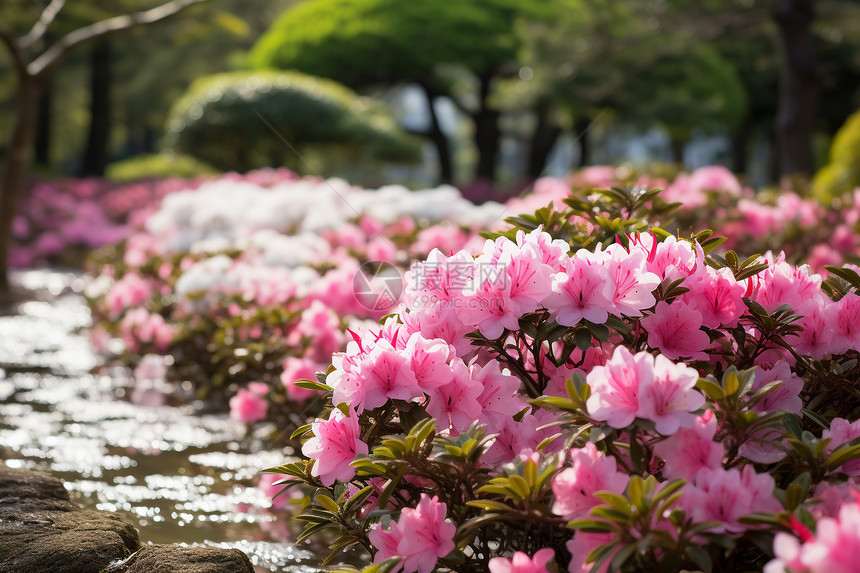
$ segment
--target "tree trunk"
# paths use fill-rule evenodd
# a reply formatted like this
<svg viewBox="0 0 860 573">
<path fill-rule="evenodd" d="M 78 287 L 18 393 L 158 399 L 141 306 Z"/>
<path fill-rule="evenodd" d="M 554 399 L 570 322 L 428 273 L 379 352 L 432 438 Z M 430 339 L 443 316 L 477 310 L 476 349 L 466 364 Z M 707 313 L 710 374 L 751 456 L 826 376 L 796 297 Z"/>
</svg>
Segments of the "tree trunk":
<svg viewBox="0 0 860 573">
<path fill-rule="evenodd" d="M 580 146 L 580 155 L 579 166 L 584 167 L 591 164 L 592 160 L 591 155 L 592 155 L 591 144 L 588 133 L 591 123 L 588 117 L 584 116 L 579 116 L 574 123 L 574 134 L 578 141 Z"/>
<path fill-rule="evenodd" d="M 7 154 L 0 193 L 0 293 L 9 293 L 8 267 L 12 230 L 12 224 L 17 208 L 19 190 L 22 186 L 24 173 L 29 161 L 36 129 L 39 100 L 43 86 L 38 80 L 31 77 L 19 77 L 19 84 L 14 113 L 15 118 Z"/>
<path fill-rule="evenodd" d="M 748 159 L 749 149 L 748 144 L 750 135 L 749 124 L 745 122 L 738 128 L 731 133 L 732 163 L 732 168 L 733 172 L 739 175 L 746 174 L 748 167 Z"/>
<path fill-rule="evenodd" d="M 812 0 L 781 0 L 773 15 L 779 29 L 783 51 L 781 74 L 779 110 L 776 125 L 780 176 L 799 174 L 811 176 L 814 170 L 813 140 L 819 84 L 819 75 L 811 31 L 814 13 Z"/>
<path fill-rule="evenodd" d="M 430 123 L 430 128 L 426 135 L 435 146 L 437 153 L 439 171 L 438 176 L 441 183 L 453 183 L 453 168 L 450 147 L 448 139 L 441 127 L 434 105 L 436 100 L 440 94 L 433 89 L 427 83 L 420 86 L 424 89 Z"/>
<path fill-rule="evenodd" d="M 103 176 L 109 160 L 109 149 L 111 118 L 111 51 L 109 41 L 103 40 L 93 46 L 90 59 L 91 71 L 90 85 L 91 89 L 90 114 L 90 123 L 87 144 L 82 164 L 82 175 L 87 176 Z"/>
<path fill-rule="evenodd" d="M 53 119 L 52 107 L 53 107 L 53 90 L 50 80 L 45 86 L 42 95 L 39 99 L 39 103 L 37 115 L 37 126 L 35 135 L 34 158 L 34 162 L 38 165 L 44 167 L 50 167 L 50 154 Z"/>
<path fill-rule="evenodd" d="M 681 139 L 675 138 L 671 138 L 670 143 L 670 147 L 672 159 L 673 162 L 683 166 L 684 162 L 684 152 L 686 145 L 686 141 Z"/>
<path fill-rule="evenodd" d="M 482 179 L 495 182 L 495 173 L 496 161 L 500 144 L 499 115 L 498 111 L 488 108 L 488 102 L 492 78 L 488 76 L 480 76 L 479 109 L 473 116 L 475 127 L 475 142 L 478 154 L 478 161 L 475 173 L 475 179 Z"/>
<path fill-rule="evenodd" d="M 535 110 L 537 121 L 530 145 L 527 170 L 527 175 L 530 180 L 538 179 L 543 174 L 549 155 L 562 131 L 561 127 L 550 116 L 551 109 L 549 100 L 543 97 L 537 104 Z"/>
</svg>

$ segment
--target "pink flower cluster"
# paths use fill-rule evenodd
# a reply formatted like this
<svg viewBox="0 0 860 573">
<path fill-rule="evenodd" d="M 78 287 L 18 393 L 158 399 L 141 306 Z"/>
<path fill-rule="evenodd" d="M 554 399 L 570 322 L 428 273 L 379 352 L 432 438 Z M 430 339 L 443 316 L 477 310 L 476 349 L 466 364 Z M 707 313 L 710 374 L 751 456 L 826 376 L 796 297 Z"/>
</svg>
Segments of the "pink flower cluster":
<svg viewBox="0 0 860 573">
<path fill-rule="evenodd" d="M 852 573 L 858 570 L 857 552 L 860 547 L 860 503 L 855 501 L 841 506 L 836 517 L 825 517 L 818 521 L 814 536 L 807 531 L 801 533 L 804 538 L 802 542 L 790 534 L 781 532 L 776 534 L 774 545 L 775 558 L 764 567 L 764 573 Z"/>
<path fill-rule="evenodd" d="M 333 405 L 350 409 L 356 421 L 375 419 L 407 402 L 435 419 L 437 435 L 452 439 L 471 432 L 475 422 L 491 437 L 478 462 L 497 477 L 528 462 L 556 469 L 551 481 L 551 512 L 565 520 L 590 520 L 596 507 L 607 507 L 603 494 L 627 497 L 639 456 L 646 455 L 644 475 L 658 476 L 657 491 L 678 479 L 675 508 L 708 534 L 736 538 L 764 526 L 745 519 L 751 514 L 779 515 L 784 511 L 773 475 L 761 469 L 777 467 L 789 451 L 788 434 L 779 426 L 753 423 L 775 415 L 802 414 L 804 381 L 800 376 L 809 358 L 832 359 L 860 351 L 855 324 L 858 296 L 852 292 L 834 299 L 824 293 L 821 276 L 770 255 L 759 260 L 766 268 L 751 278 L 737 280 L 731 269 L 711 267 L 701 246 L 687 241 L 643 233 L 625 243 L 571 252 L 568 244 L 539 229 L 487 242 L 475 255 L 464 250 L 445 255 L 436 249 L 407 273 L 403 309 L 378 327 L 351 330 L 346 350 L 333 355 L 333 369 L 327 377 Z M 306 455 L 314 461 L 313 471 L 325 485 L 341 481 L 341 474 L 361 483 L 352 463 L 372 454 L 375 443 L 358 439 L 355 427 L 334 435 L 316 420 Z M 698 387 L 707 372 L 725 372 L 742 351 L 758 369 L 734 404 L 717 404 Z M 394 555 L 405 558 L 405 572 L 417 570 L 416 549 L 405 549 L 405 524 L 417 510 L 402 505 L 399 520 L 390 531 L 378 526 L 369 533 L 378 562 Z M 534 400 L 534 388 L 562 400 L 577 391 L 583 398 L 575 416 L 598 436 L 562 449 L 564 429 L 558 412 Z M 756 303 L 770 314 L 783 306 L 801 315 L 784 337 L 794 348 L 766 343 L 747 306 Z M 590 347 L 571 349 L 559 363 L 563 340 L 546 341 L 536 348 L 523 323 L 536 318 L 544 333 L 560 327 L 589 333 Z M 591 571 L 586 555 L 617 538 L 611 534 L 576 531 L 565 544 L 572 555 L 568 571 Z M 556 550 L 547 546 L 531 556 L 521 551 L 491 559 L 491 571 L 545 571 Z M 825 457 L 860 436 L 860 423 L 838 418 L 821 435 Z M 667 511 L 640 528 L 676 533 L 677 524 Z M 860 475 L 860 463 L 852 459 L 827 474 L 829 480 Z M 821 483 L 821 495 L 837 510 L 846 498 L 841 489 Z M 421 540 L 430 572 L 432 544 Z M 660 292 L 674 282 L 679 289 L 671 298 Z M 599 326 L 608 325 L 610 333 L 598 341 Z M 404 476 L 419 487 L 427 477 Z M 321 438 L 337 444 L 324 451 L 319 445 Z M 611 332 L 623 321 L 629 333 Z M 438 524 L 445 516 L 441 512 L 431 521 Z M 706 543 L 694 534 L 689 541 Z"/>
<path fill-rule="evenodd" d="M 595 419 L 607 422 L 611 426 L 622 430 L 637 418 L 653 421 L 657 432 L 669 436 L 676 433 L 680 427 L 687 428 L 692 427 L 696 419 L 694 412 L 704 405 L 705 399 L 701 393 L 694 389 L 699 376 L 697 371 L 682 364 L 675 364 L 663 355 L 654 356 L 644 351 L 633 356 L 625 346 L 616 347 L 613 357 L 603 366 L 596 366 L 588 375 L 587 379 L 592 393 L 587 402 L 589 414 Z"/>
<path fill-rule="evenodd" d="M 155 179 L 122 184 L 99 178 L 41 180 L 30 182 L 27 190 L 23 193 L 18 216 L 14 219 L 13 234 L 16 242 L 11 251 L 12 267 L 27 267 L 52 261 L 73 247 L 91 250 L 122 241 L 137 226 L 156 209 L 163 198 L 172 193 L 199 187 L 207 179 Z M 244 174 L 230 173 L 221 176 L 222 180 L 251 182 L 258 185 L 271 186 L 277 183 L 298 179 L 295 174 L 286 169 L 261 169 Z"/>
<path fill-rule="evenodd" d="M 640 249 L 629 251 L 616 244 L 594 254 L 583 249 L 568 257 L 569 245 L 538 229 L 530 233 L 519 232 L 516 243 L 503 238 L 486 242 L 481 253 L 475 258 L 463 250 L 447 257 L 437 250 L 432 251 L 426 261 L 417 264 L 407 273 L 405 302 L 411 311 L 406 320 L 418 323 L 421 332 L 430 337 L 442 336 L 451 339 L 461 353 L 468 349 L 467 341 L 461 336 L 476 329 L 489 339 L 499 338 L 506 330 L 517 330 L 520 316 L 546 308 L 560 325 L 571 326 L 585 320 L 597 324 L 605 323 L 610 315 L 641 316 L 641 310 L 651 307 L 655 301 L 651 291 L 659 284 L 660 278 L 648 269 L 647 253 Z"/>
<path fill-rule="evenodd" d="M 376 319 L 390 311 L 400 293 L 397 287 L 379 305 L 380 289 L 388 287 L 383 281 L 364 293 L 357 281 L 365 261 L 384 263 L 396 270 L 409 255 L 423 258 L 431 248 L 462 249 L 474 236 L 478 227 L 497 217 L 501 204 L 478 206 L 469 204 L 450 186 L 418 191 L 392 186 L 376 190 L 361 189 L 336 180 L 327 182 L 314 178 L 299 179 L 285 172 L 262 178 L 259 171 L 241 177 L 230 175 L 184 188 L 173 183 L 161 185 L 160 204 L 145 200 L 146 216 L 136 217 L 124 246 L 123 266 L 111 260 L 96 261 L 94 271 L 102 275 L 92 301 L 99 327 L 126 341 L 124 359 L 133 363 L 138 352 L 168 352 L 177 356 L 175 367 L 183 368 L 194 362 L 202 375 L 195 382 L 205 388 L 226 379 L 241 387 L 255 380 L 265 382 L 278 397 L 266 395 L 257 398 L 292 407 L 316 394 L 295 384 L 299 379 L 312 379 L 346 343 L 344 328 L 362 329 L 366 319 Z M 276 418 L 283 406 L 268 408 L 265 417 Z M 234 416 L 246 422 L 250 417 L 234 407 Z M 240 404 L 251 404 L 251 394 L 244 392 Z M 257 356 L 253 365 L 244 376 L 249 358 Z M 201 349 L 200 338 L 212 341 Z M 260 352 L 259 348 L 270 349 L 271 357 Z"/>
<path fill-rule="evenodd" d="M 406 573 L 429 573 L 435 569 L 437 559 L 445 556 L 454 549 L 453 537 L 457 527 L 446 519 L 447 508 L 445 503 L 439 502 L 437 496 L 432 497 L 422 494 L 416 507 L 403 509 L 398 521 L 388 530 L 377 528 L 370 531 L 369 536 L 372 543 L 379 549 L 374 561 L 379 562 L 391 557 L 402 557 L 399 567 Z"/>
</svg>

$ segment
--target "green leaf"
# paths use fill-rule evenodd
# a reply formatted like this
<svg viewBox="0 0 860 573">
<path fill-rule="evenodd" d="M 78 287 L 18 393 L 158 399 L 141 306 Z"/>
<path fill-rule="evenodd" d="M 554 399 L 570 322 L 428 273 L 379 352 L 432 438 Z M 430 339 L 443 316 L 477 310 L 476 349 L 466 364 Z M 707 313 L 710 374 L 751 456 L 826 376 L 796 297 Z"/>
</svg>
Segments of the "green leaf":
<svg viewBox="0 0 860 573">
<path fill-rule="evenodd" d="M 801 411 L 804 415 L 812 420 L 817 424 L 824 429 L 829 429 L 829 425 L 826 419 L 816 412 L 802 407 Z"/>
<path fill-rule="evenodd" d="M 364 568 L 361 573 L 392 573 L 400 564 L 402 557 L 392 557 L 375 564 Z"/>
<path fill-rule="evenodd" d="M 327 528 L 338 527 L 332 523 L 316 523 L 305 528 L 298 536 L 296 540 L 296 544 L 300 543 L 312 535 Z"/>
<path fill-rule="evenodd" d="M 726 393 L 720 385 L 712 381 L 705 378 L 699 378 L 696 384 L 696 387 L 701 390 L 713 401 L 717 401 L 726 397 Z"/>
<path fill-rule="evenodd" d="M 798 440 L 802 440 L 802 428 L 799 421 L 799 418 L 794 414 L 789 413 L 785 415 L 783 419 L 783 423 L 786 428 L 792 436 L 794 436 Z"/>
<path fill-rule="evenodd" d="M 312 424 L 306 424 L 299 427 L 290 435 L 290 439 L 294 439 L 303 435 L 312 429 Z"/>
<path fill-rule="evenodd" d="M 568 523 L 568 527 L 579 530 L 591 533 L 600 533 L 615 532 L 617 529 L 615 525 L 609 522 L 604 521 L 580 519 L 581 520 L 575 520 Z"/>
<path fill-rule="evenodd" d="M 638 507 L 643 507 L 645 503 L 644 488 L 643 480 L 638 476 L 633 476 L 630 480 L 627 490 L 627 495 L 631 505 Z"/>
<path fill-rule="evenodd" d="M 621 570 L 622 568 L 637 549 L 635 544 L 628 544 L 619 550 L 614 556 L 610 562 L 607 571 L 614 572 Z"/>
<path fill-rule="evenodd" d="M 315 500 L 323 506 L 334 514 L 338 514 L 340 512 L 340 508 L 336 502 L 332 498 L 327 495 L 322 493 L 318 493 L 315 497 Z"/>
<path fill-rule="evenodd" d="M 583 353 L 592 347 L 592 335 L 590 331 L 586 329 L 580 329 L 582 330 L 577 330 L 574 336 L 576 347 L 580 349 Z"/>
<path fill-rule="evenodd" d="M 363 488 L 351 496 L 346 502 L 343 509 L 344 514 L 350 515 L 357 507 L 361 506 L 374 491 L 374 488 L 371 484 Z"/>
<path fill-rule="evenodd" d="M 802 502 L 805 498 L 804 488 L 799 483 L 792 483 L 785 489 L 785 507 L 789 512 L 793 512 Z"/>
<path fill-rule="evenodd" d="M 827 265 L 825 265 L 825 269 L 831 273 L 845 280 L 855 288 L 860 290 L 860 275 L 855 271 L 851 269 Z"/>
<path fill-rule="evenodd" d="M 699 569 L 705 573 L 710 573 L 713 569 L 713 562 L 708 552 L 704 547 L 698 546 L 687 546 L 685 550 L 685 554 Z"/>
<path fill-rule="evenodd" d="M 530 401 L 529 403 L 542 407 L 553 409 L 559 409 L 571 411 L 577 410 L 577 406 L 570 400 L 564 398 L 553 396 L 541 396 Z"/>
<path fill-rule="evenodd" d="M 827 467 L 829 471 L 832 471 L 849 461 L 860 459 L 860 444 L 844 447 L 843 446 L 833 451 L 827 460 Z"/>
<path fill-rule="evenodd" d="M 514 511 L 514 508 L 500 501 L 479 499 L 480 500 L 471 500 L 466 502 L 466 505 L 487 511 L 498 512 Z"/>
<path fill-rule="evenodd" d="M 331 387 L 326 384 L 315 381 L 304 379 L 300 380 L 296 381 L 295 380 L 294 385 L 298 387 L 311 390 L 315 390 L 325 392 L 329 392 L 333 390 Z"/>
<path fill-rule="evenodd" d="M 630 517 L 632 514 L 631 505 L 627 498 L 610 492 L 600 491 L 594 494 L 594 496 L 610 505 L 614 509 Z"/>
<path fill-rule="evenodd" d="M 524 479 L 528 485 L 530 489 L 536 485 L 538 476 L 538 466 L 533 460 L 529 459 L 524 463 L 523 468 L 522 474 Z"/>
<path fill-rule="evenodd" d="M 520 496 L 524 500 L 530 496 L 531 490 L 528 483 L 526 481 L 522 476 L 515 474 L 508 477 L 511 486 Z"/>
</svg>

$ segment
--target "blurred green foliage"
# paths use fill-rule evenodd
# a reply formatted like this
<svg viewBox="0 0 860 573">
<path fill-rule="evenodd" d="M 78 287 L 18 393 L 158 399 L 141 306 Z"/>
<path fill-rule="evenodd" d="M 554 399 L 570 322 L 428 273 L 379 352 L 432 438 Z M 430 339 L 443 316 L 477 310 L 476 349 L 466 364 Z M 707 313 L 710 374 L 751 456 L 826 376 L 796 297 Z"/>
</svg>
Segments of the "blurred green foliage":
<svg viewBox="0 0 860 573">
<path fill-rule="evenodd" d="M 260 39 L 251 52 L 250 62 L 257 67 L 293 68 L 312 74 L 332 78 L 354 87 L 383 83 L 430 80 L 439 64 L 456 64 L 476 73 L 495 75 L 499 67 L 515 61 L 520 42 L 513 25 L 516 17 L 545 15 L 553 2 L 546 0 L 523 2 L 516 0 L 485 0 L 480 2 L 456 0 L 307 0 L 286 11 Z"/>
<path fill-rule="evenodd" d="M 117 182 L 130 182 L 145 179 L 159 179 L 175 177 L 184 178 L 193 178 L 205 175 L 215 175 L 220 172 L 213 167 L 195 158 L 185 155 L 166 153 L 158 154 L 143 154 L 110 164 L 107 169 L 106 177 Z"/>
<path fill-rule="evenodd" d="M 358 155 L 367 150 L 377 160 L 406 163 L 421 160 L 421 149 L 417 142 L 402 130 L 379 103 L 360 97 L 344 86 L 330 80 L 316 78 L 295 72 L 228 72 L 198 79 L 174 105 L 169 115 L 165 143 L 176 151 L 193 155 L 220 169 L 242 171 L 266 165 L 287 165 L 299 171 L 306 169 L 291 147 L 299 151 L 321 144 L 354 150 Z"/>
<path fill-rule="evenodd" d="M 815 195 L 823 201 L 828 202 L 860 186 L 860 110 L 851 115 L 835 136 L 830 152 L 830 156 L 828 164 L 818 171 L 813 181 L 813 190 Z"/>
<path fill-rule="evenodd" d="M 617 98 L 623 108 L 627 110 L 627 118 L 646 125 L 663 124 L 673 139 L 685 141 L 690 139 L 693 127 L 714 131 L 735 129 L 747 113 L 747 98 L 744 86 L 733 66 L 715 50 L 706 44 L 693 47 L 690 51 L 660 59 L 647 69 L 642 75 L 630 82 Z"/>
</svg>

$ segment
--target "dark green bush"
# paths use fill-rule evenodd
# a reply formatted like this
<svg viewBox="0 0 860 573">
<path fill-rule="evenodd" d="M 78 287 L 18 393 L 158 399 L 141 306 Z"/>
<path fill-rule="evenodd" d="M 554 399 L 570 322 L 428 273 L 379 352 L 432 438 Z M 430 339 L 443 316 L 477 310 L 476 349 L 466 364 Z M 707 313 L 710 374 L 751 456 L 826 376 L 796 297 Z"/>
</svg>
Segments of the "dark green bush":
<svg viewBox="0 0 860 573">
<path fill-rule="evenodd" d="M 190 178 L 206 175 L 216 175 L 220 171 L 205 163 L 187 155 L 164 153 L 162 154 L 143 154 L 112 163 L 107 167 L 106 174 L 107 178 L 117 182 L 129 182 L 154 178 L 161 179 L 173 177 Z"/>
<path fill-rule="evenodd" d="M 420 160 L 420 144 L 403 131 L 379 103 L 359 96 L 336 82 L 294 72 L 244 71 L 213 75 L 195 81 L 181 99 L 175 103 L 168 117 L 166 144 L 177 152 L 190 154 L 220 169 L 243 171 L 268 165 L 291 167 L 299 171 L 307 170 L 291 147 L 303 154 L 308 150 L 330 147 L 364 158 L 369 156 L 375 160 L 408 163 Z"/>
</svg>

